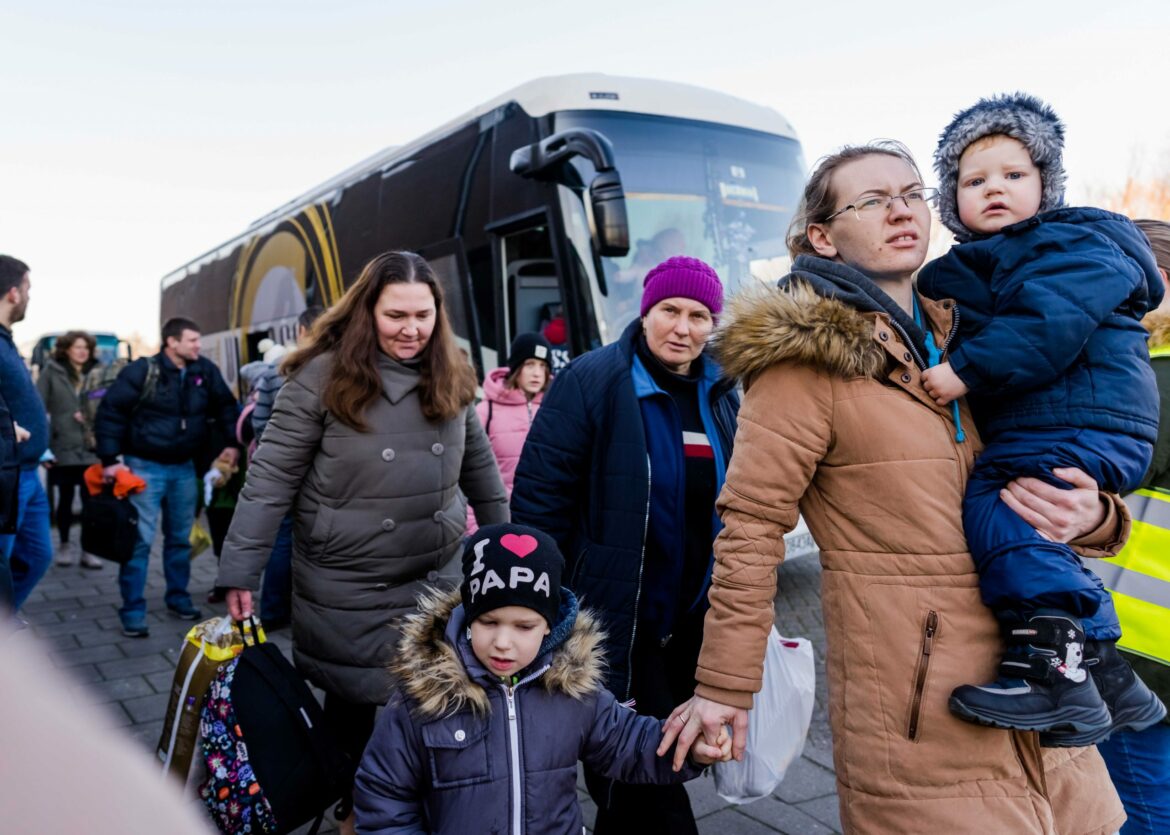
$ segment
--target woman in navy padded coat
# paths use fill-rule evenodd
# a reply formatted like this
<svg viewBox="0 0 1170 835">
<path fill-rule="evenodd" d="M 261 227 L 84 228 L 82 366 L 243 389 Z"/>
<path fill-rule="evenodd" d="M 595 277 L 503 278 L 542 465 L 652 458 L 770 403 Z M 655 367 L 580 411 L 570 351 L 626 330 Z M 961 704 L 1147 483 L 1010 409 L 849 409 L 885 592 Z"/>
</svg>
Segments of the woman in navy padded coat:
<svg viewBox="0 0 1170 835">
<path fill-rule="evenodd" d="M 714 270 L 698 259 L 675 256 L 654 268 L 646 277 L 639 318 L 614 343 L 579 357 L 556 376 L 528 435 L 516 473 L 511 503 L 513 521 L 545 531 L 556 540 L 567 561 L 567 585 L 599 616 L 605 633 L 606 686 L 621 700 L 634 699 L 639 712 L 662 717 L 692 693 L 713 558 L 712 544 L 721 527 L 714 508 L 732 451 L 739 401 L 735 388 L 703 350 L 722 304 L 723 287 Z M 684 835 L 697 832 L 687 793 L 680 787 L 622 786 L 586 769 L 586 783 L 599 808 L 595 831 L 599 834 L 630 831 Z"/>
</svg>

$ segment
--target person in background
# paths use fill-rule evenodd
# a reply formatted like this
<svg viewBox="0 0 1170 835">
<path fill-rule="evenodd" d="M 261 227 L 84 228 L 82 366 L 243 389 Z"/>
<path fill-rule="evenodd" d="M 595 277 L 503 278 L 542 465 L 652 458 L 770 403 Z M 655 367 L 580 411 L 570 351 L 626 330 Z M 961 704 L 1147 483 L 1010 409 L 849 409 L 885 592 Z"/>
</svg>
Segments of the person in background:
<svg viewBox="0 0 1170 835">
<path fill-rule="evenodd" d="M 1164 570 L 1170 550 L 1170 280 L 1170 223 L 1158 220 L 1136 220 L 1137 225 L 1149 240 L 1167 293 L 1160 306 L 1146 315 L 1142 322 L 1150 334 L 1149 349 L 1160 398 L 1160 418 L 1152 465 L 1141 483 L 1143 493 L 1131 495 L 1135 519 L 1134 530 L 1126 547 L 1113 564 L 1097 569 L 1108 588 L 1116 590 L 1114 600 L 1121 622 L 1123 638 L 1119 646 L 1137 673 L 1164 702 L 1170 701 L 1170 604 L 1160 591 L 1167 585 L 1155 577 L 1160 568 Z M 1159 835 L 1170 832 L 1170 718 L 1141 731 L 1119 731 L 1097 745 L 1129 816 L 1121 835 Z"/>
<path fill-rule="evenodd" d="M 95 363 L 96 340 L 85 331 L 69 331 L 57 339 L 53 353 L 37 379 L 37 388 L 43 400 L 49 419 L 51 449 L 55 459 L 52 463 L 46 463 L 50 495 L 56 494 L 56 520 L 60 543 L 55 564 L 69 567 L 80 559 L 81 567 L 89 569 L 101 569 L 103 565 L 100 559 L 86 552 L 69 537 L 74 520 L 73 509 L 75 494 L 80 493 L 82 503 L 87 502 L 89 494 L 84 485 L 84 470 L 98 459 L 86 445 L 84 418 L 80 406 L 80 392 L 85 375 Z"/>
<path fill-rule="evenodd" d="M 10 597 L 4 601 L 14 610 L 19 610 L 50 566 L 53 556 L 51 537 L 49 501 L 36 471 L 48 447 L 48 422 L 44 405 L 13 339 L 11 327 L 24 319 L 30 297 L 31 280 L 29 267 L 22 261 L 7 255 L 0 255 L 0 394 L 10 411 L 17 440 L 23 435 L 28 436 L 16 446 L 16 460 L 19 466 L 17 510 L 13 533 L 0 534 L 0 557 L 7 565 L 12 581 Z M 0 594 L 7 594 L 6 584 L 0 579 Z"/>
<path fill-rule="evenodd" d="M 552 348 L 547 340 L 539 333 L 520 333 L 513 341 L 508 354 L 508 365 L 489 372 L 483 386 L 484 398 L 477 406 L 477 414 L 491 444 L 507 494 L 511 496 L 516 468 L 528 433 L 552 378 L 551 363 Z M 468 533 L 476 531 L 474 513 L 469 510 Z"/>
<path fill-rule="evenodd" d="M 325 692 L 324 713 L 332 732 L 356 765 L 373 729 L 375 710 L 388 699 L 392 679 L 388 671 L 398 619 L 416 609 L 416 597 L 426 585 L 455 585 L 459 578 L 459 547 L 464 535 L 468 499 L 484 524 L 508 521 L 507 499 L 491 450 L 473 407 L 476 385 L 473 369 L 459 353 L 446 313 L 442 289 L 431 266 L 416 253 L 388 252 L 371 259 L 346 294 L 317 321 L 310 343 L 284 361 L 286 380 L 252 461 L 220 563 L 218 585 L 227 588 L 228 611 L 242 620 L 253 613 L 253 590 L 257 589 L 279 527 L 287 514 L 294 513 L 292 624 L 295 664 L 302 674 Z M 351 797 L 347 791 L 335 813 L 343 832 L 353 832 Z"/>
<path fill-rule="evenodd" d="M 568 560 L 568 586 L 597 613 L 606 636 L 606 686 L 622 701 L 634 700 L 638 712 L 662 718 L 693 690 L 712 560 L 712 543 L 720 525 L 713 509 L 731 454 L 739 401 L 734 385 L 703 349 L 723 305 L 723 286 L 715 270 L 700 260 L 679 255 L 661 262 L 646 275 L 639 313 L 616 342 L 578 357 L 554 378 L 522 451 L 512 495 L 513 521 L 548 532 Z M 586 767 L 586 783 L 598 807 L 595 832 L 694 833 L 697 829 L 687 792 L 682 786 L 625 785 Z"/>
<path fill-rule="evenodd" d="M 239 406 L 215 364 L 201 355 L 200 329 L 195 322 L 178 316 L 163 323 L 162 348 L 156 356 L 139 358 L 122 370 L 101 401 L 95 420 L 96 451 L 108 479 L 114 478 L 119 470 L 128 468 L 145 480 L 147 489 L 130 497 L 139 515 L 139 539 L 131 560 L 119 567 L 119 584 L 123 602 L 119 611 L 123 634 L 132 637 L 148 637 L 145 591 L 149 555 L 161 515 L 164 534 L 163 565 L 166 582 L 165 604 L 173 616 L 186 620 L 197 620 L 202 614 L 192 602 L 188 587 L 190 575 L 190 534 L 195 518 L 200 482 L 195 462 L 209 441 L 212 423 L 229 431 L 235 426 Z M 231 442 L 220 455 L 231 463 L 238 462 L 239 448 Z"/>
</svg>

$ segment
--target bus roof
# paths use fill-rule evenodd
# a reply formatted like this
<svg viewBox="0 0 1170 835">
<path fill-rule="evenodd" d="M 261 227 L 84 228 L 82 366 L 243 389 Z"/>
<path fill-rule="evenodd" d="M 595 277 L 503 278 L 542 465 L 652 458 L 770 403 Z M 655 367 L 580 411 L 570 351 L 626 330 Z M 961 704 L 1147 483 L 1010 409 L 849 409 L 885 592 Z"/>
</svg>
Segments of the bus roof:
<svg viewBox="0 0 1170 835">
<path fill-rule="evenodd" d="M 598 110 L 625 112 L 718 123 L 795 139 L 796 135 L 790 123 L 775 110 L 731 95 L 683 83 L 608 75 L 601 73 L 580 73 L 538 78 L 515 87 L 408 143 L 383 149 L 254 221 L 243 234 L 207 252 L 163 278 L 163 289 L 183 278 L 192 266 L 300 208 L 318 202 L 336 190 L 375 170 L 386 170 L 414 153 L 511 102 L 516 102 L 529 116 L 538 117 L 561 111 Z"/>
</svg>

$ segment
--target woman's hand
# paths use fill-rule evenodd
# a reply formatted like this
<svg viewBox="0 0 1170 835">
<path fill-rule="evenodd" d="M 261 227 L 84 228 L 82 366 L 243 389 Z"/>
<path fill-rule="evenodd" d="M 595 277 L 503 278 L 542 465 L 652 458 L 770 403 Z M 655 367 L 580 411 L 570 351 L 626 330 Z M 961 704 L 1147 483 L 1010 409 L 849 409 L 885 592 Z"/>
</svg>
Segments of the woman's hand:
<svg viewBox="0 0 1170 835">
<path fill-rule="evenodd" d="M 1000 493 L 1000 498 L 1043 537 L 1051 541 L 1067 543 L 1099 527 L 1107 514 L 1095 480 L 1079 468 L 1055 468 L 1052 475 L 1073 485 L 1073 489 L 1062 489 L 1034 477 L 1021 477 L 1011 482 Z"/>
<path fill-rule="evenodd" d="M 243 621 L 252 616 L 253 610 L 252 591 L 248 589 L 232 588 L 226 591 L 225 599 L 230 616 L 236 621 Z"/>
<path fill-rule="evenodd" d="M 722 735 L 726 734 L 725 726 L 730 724 L 732 728 L 731 754 L 734 759 L 741 760 L 746 746 L 748 715 L 746 710 L 725 705 L 705 699 L 699 696 L 695 696 L 675 709 L 664 725 L 663 737 L 657 750 L 657 756 L 664 756 L 677 739 L 672 769 L 677 773 L 682 767 L 688 753 L 701 734 L 706 745 L 721 748 Z"/>
</svg>

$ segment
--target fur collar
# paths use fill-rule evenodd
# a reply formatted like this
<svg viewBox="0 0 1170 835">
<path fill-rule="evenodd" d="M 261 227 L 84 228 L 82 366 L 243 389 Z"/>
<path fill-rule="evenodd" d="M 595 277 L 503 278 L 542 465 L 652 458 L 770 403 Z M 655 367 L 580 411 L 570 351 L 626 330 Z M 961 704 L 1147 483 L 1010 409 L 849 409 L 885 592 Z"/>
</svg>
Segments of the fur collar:
<svg viewBox="0 0 1170 835">
<path fill-rule="evenodd" d="M 740 293 L 731 299 L 723 313 L 720 326 L 712 342 L 712 350 L 727 375 L 740 378 L 747 386 L 756 375 L 774 364 L 788 359 L 808 364 L 840 377 L 880 377 L 886 365 L 886 355 L 873 339 L 874 325 L 873 315 L 860 314 L 856 309 L 837 300 L 819 295 L 808 283 L 796 280 L 783 289 L 770 285 L 761 285 Z"/>
<path fill-rule="evenodd" d="M 450 592 L 435 592 L 419 598 L 418 611 L 404 619 L 396 659 L 391 669 L 403 693 L 414 702 L 414 708 L 422 717 L 439 718 L 468 708 L 480 716 L 490 713 L 490 701 L 482 683 L 471 676 L 459 650 L 447 637 L 452 613 L 461 603 L 459 591 Z M 536 662 L 551 665 L 540 679 L 549 693 L 561 693 L 575 699 L 581 699 L 601 689 L 603 676 L 600 646 L 604 636 L 593 616 L 586 611 L 578 611 L 566 635 Z M 556 637 L 559 623 L 550 637 Z"/>
<path fill-rule="evenodd" d="M 1149 344 L 1151 348 L 1170 346 L 1170 312 L 1160 312 L 1156 311 L 1146 315 L 1142 322 L 1150 333 Z"/>
</svg>

